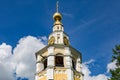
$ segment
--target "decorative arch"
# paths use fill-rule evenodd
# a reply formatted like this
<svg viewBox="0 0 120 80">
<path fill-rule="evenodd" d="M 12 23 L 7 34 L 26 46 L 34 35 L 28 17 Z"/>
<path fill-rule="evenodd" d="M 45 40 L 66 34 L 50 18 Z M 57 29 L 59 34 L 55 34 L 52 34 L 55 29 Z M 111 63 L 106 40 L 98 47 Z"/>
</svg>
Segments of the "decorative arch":
<svg viewBox="0 0 120 80">
<path fill-rule="evenodd" d="M 55 39 L 55 37 L 53 36 L 49 39 L 48 44 L 52 45 L 53 43 L 54 45 Z"/>
<path fill-rule="evenodd" d="M 63 40 L 65 45 L 69 45 L 69 41 L 68 41 L 67 37 L 64 36 Z"/>
</svg>

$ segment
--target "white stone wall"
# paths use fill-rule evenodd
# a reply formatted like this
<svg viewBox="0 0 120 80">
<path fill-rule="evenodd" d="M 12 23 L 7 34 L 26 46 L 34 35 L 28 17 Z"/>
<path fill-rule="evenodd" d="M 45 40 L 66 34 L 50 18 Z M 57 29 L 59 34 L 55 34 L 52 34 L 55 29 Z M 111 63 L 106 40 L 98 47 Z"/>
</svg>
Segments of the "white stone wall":
<svg viewBox="0 0 120 80">
<path fill-rule="evenodd" d="M 52 67 L 55 65 L 54 60 L 54 47 L 49 47 L 48 49 L 48 53 L 47 64 L 48 62 L 47 66 Z"/>
<path fill-rule="evenodd" d="M 82 66 L 80 56 L 77 60 L 76 65 L 76 69 L 78 72 L 82 72 L 81 71 Z"/>
<path fill-rule="evenodd" d="M 54 72 L 53 68 L 50 69 L 49 67 L 47 70 L 47 80 L 55 78 L 52 76 L 54 76 Z"/>
<path fill-rule="evenodd" d="M 52 36 L 55 38 L 55 42 L 53 43 L 58 44 L 63 44 L 63 32 L 55 32 L 53 33 L 49 36 L 49 40 Z M 58 38 L 59 36 L 59 40 L 58 42 Z"/>
<path fill-rule="evenodd" d="M 36 69 L 36 73 L 37 73 L 43 70 L 44 66 L 42 62 L 41 61 L 42 58 L 39 54 L 37 57 Z"/>
<path fill-rule="evenodd" d="M 47 64 L 48 62 L 47 67 L 48 65 L 47 72 L 47 80 L 52 79 L 53 79 L 54 69 L 55 68 L 53 68 L 55 64 L 54 61 L 54 55 L 53 57 L 54 53 L 54 47 L 49 47 L 48 49 L 48 53 Z"/>
<path fill-rule="evenodd" d="M 64 31 L 64 29 L 62 25 L 54 25 L 53 29 L 53 33 L 55 31 Z M 58 30 L 58 28 L 59 28 L 59 29 Z"/>
<path fill-rule="evenodd" d="M 68 38 L 66 39 L 69 39 L 67 35 L 65 33 L 64 35 L 64 31 L 63 33 L 64 29 L 62 25 L 54 25 L 53 29 L 53 33 L 49 35 L 49 39 L 53 36 L 55 38 L 55 42 L 53 43 L 58 44 L 64 44 L 63 37 L 64 39 L 64 36 Z M 56 28 L 59 27 L 59 30 Z M 59 40 L 58 38 L 59 36 Z"/>
<path fill-rule="evenodd" d="M 64 57 L 66 65 L 64 66 L 67 68 L 71 68 L 72 66 L 72 60 L 70 56 L 71 56 L 71 52 L 69 48 L 70 47 L 65 47 L 65 57 Z"/>
<path fill-rule="evenodd" d="M 71 69 L 67 69 L 67 74 L 68 80 L 73 80 L 73 71 Z"/>
<path fill-rule="evenodd" d="M 44 68 L 44 66 L 42 62 L 38 62 L 36 65 L 36 73 L 37 73 L 43 70 Z"/>
</svg>

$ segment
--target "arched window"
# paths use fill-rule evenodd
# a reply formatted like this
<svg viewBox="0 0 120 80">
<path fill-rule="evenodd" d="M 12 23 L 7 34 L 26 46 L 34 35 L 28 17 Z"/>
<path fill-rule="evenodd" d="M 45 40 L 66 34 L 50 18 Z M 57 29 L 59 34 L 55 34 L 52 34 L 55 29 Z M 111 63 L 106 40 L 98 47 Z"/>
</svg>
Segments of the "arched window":
<svg viewBox="0 0 120 80">
<path fill-rule="evenodd" d="M 48 58 L 44 59 L 43 64 L 44 62 L 44 71 L 47 67 L 47 59 Z"/>
<path fill-rule="evenodd" d="M 55 66 L 58 67 L 64 67 L 64 65 L 63 56 L 58 54 L 58 55 L 55 56 Z"/>
</svg>

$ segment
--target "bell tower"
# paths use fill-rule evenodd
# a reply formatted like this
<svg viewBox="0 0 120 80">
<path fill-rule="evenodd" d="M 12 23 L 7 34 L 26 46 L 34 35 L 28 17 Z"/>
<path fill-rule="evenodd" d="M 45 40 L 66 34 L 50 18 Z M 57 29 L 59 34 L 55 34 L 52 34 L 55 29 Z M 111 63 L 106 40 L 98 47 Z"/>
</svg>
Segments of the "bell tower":
<svg viewBox="0 0 120 80">
<path fill-rule="evenodd" d="M 36 59 L 36 69 L 35 80 L 83 80 L 83 75 L 81 71 L 82 68 L 81 67 L 82 60 L 81 60 L 82 58 L 81 53 L 71 46 L 69 40 L 69 36 L 64 32 L 64 28 L 62 22 L 61 23 L 62 17 L 61 13 L 58 12 L 58 1 L 57 3 L 57 8 L 56 6 L 57 10 L 55 14 L 54 12 L 53 18 L 54 20 L 53 31 L 49 36 L 48 41 L 48 45 L 42 49 L 35 53 Z"/>
</svg>

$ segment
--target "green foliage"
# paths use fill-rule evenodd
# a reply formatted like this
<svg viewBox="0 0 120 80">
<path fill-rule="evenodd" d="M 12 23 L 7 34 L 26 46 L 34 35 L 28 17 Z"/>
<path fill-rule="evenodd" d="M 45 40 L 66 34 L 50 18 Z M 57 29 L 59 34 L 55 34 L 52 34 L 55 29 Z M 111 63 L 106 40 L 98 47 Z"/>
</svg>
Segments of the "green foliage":
<svg viewBox="0 0 120 80">
<path fill-rule="evenodd" d="M 115 46 L 115 50 L 114 48 L 113 51 L 112 62 L 116 60 L 116 65 L 118 67 L 114 70 L 110 70 L 111 76 L 112 77 L 108 80 L 120 80 L 120 45 Z"/>
</svg>

